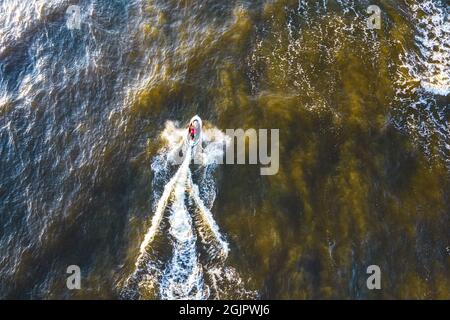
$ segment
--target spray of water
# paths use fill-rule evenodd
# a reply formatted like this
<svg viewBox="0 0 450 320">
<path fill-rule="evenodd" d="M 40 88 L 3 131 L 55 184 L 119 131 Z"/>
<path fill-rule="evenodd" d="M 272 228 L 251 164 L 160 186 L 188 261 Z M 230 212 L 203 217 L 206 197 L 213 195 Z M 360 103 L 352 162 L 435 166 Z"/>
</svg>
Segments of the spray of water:
<svg viewBox="0 0 450 320">
<path fill-rule="evenodd" d="M 447 101 L 450 94 L 450 27 L 448 9 L 443 3 L 428 0 L 410 5 L 414 27 L 414 45 L 413 50 L 407 49 L 400 55 L 403 72 L 398 74 L 396 102 L 399 106 L 396 111 L 404 116 L 399 117 L 398 126 L 408 131 L 423 147 L 425 151 L 431 158 L 433 154 L 432 150 L 436 148 L 450 166 L 450 128 L 448 118 L 449 105 Z"/>
<path fill-rule="evenodd" d="M 411 78 L 410 81 L 414 83 L 420 82 L 420 89 L 435 95 L 445 96 L 450 94 L 450 25 L 448 13 L 446 11 L 446 7 L 433 1 L 425 1 L 420 3 L 411 5 L 411 10 L 416 20 L 415 23 L 416 28 L 415 37 L 415 42 L 418 50 L 406 52 L 402 55 L 404 62 L 403 67 L 406 68 Z"/>
<path fill-rule="evenodd" d="M 153 161 L 152 168 L 154 175 L 155 199 L 158 199 L 151 224 L 141 244 L 139 254 L 135 264 L 135 272 L 127 279 L 122 296 L 126 298 L 196 299 L 220 298 L 225 293 L 228 297 L 231 291 L 236 297 L 255 297 L 256 293 L 245 290 L 243 282 L 235 270 L 225 264 L 230 248 L 215 221 L 211 210 L 216 194 L 214 174 L 216 166 L 223 154 L 223 149 L 228 142 L 226 136 L 217 128 L 205 129 L 203 145 L 196 148 L 189 147 L 185 140 L 186 134 L 185 129 L 178 128 L 175 122 L 167 122 L 161 137 L 165 144 Z M 162 192 L 158 193 L 158 185 L 164 185 Z M 193 162 L 196 169 L 193 174 L 190 167 Z M 181 155 L 183 160 L 177 168 Z"/>
</svg>

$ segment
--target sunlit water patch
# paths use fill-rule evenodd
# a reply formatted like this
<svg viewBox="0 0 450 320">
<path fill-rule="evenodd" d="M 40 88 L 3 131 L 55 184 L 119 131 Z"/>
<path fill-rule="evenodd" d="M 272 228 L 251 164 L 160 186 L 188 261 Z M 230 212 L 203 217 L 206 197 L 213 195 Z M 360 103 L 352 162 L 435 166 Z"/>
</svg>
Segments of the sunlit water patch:
<svg viewBox="0 0 450 320">
<path fill-rule="evenodd" d="M 399 75 L 397 82 L 397 91 L 395 112 L 402 115 L 395 119 L 398 125 L 409 132 L 417 142 L 421 144 L 430 156 L 438 154 L 442 155 L 450 165 L 450 105 L 449 101 L 450 91 L 450 27 L 449 8 L 444 1 L 430 1 L 414 2 L 410 1 L 409 7 L 413 24 L 414 47 L 405 48 L 400 56 L 402 64 L 402 71 Z"/>
<path fill-rule="evenodd" d="M 404 66 L 408 71 L 411 78 L 409 80 L 413 86 L 417 83 L 420 83 L 420 89 L 431 94 L 439 96 L 446 96 L 450 94 L 450 26 L 449 9 L 447 5 L 438 1 L 424 1 L 410 6 L 412 12 L 414 17 L 414 24 L 416 29 L 414 35 L 417 50 L 411 50 L 404 53 Z"/>
<path fill-rule="evenodd" d="M 79 208 L 80 202 L 89 207 L 93 197 L 85 197 L 104 176 L 99 168 L 112 141 L 123 132 L 119 129 L 125 116 L 121 112 L 127 105 L 128 89 L 141 81 L 140 73 L 148 68 L 148 61 L 130 59 L 130 54 L 136 46 L 141 44 L 141 23 L 144 18 L 142 1 L 81 1 L 81 30 L 69 30 L 66 24 L 66 10 L 72 1 L 15 1 L 5 0 L 0 3 L 0 123 L 0 223 L 4 228 L 0 240 L 0 255 L 12 257 L 0 264 L 1 277 L 10 286 L 2 286 L 1 290 L 14 291 L 37 296 L 45 295 L 45 286 L 50 286 L 55 279 L 42 279 L 60 268 L 57 264 L 31 263 L 42 258 L 58 245 L 54 233 L 63 225 L 68 229 L 78 230 L 74 221 L 82 218 L 83 212 Z M 33 292 L 22 290 L 23 286 L 32 288 L 39 283 Z M 21 281 L 16 280 L 19 273 L 24 275 Z M 111 115 L 116 115 L 113 123 Z M 66 264 L 62 258 L 59 263 Z"/>
<path fill-rule="evenodd" d="M 273 298 L 404 298 L 448 297 L 447 243 L 448 207 L 448 181 L 440 156 L 448 157 L 448 18 L 444 1 L 376 1 L 382 10 L 382 30 L 366 30 L 367 8 L 373 1 L 341 0 L 202 1 L 154 0 L 81 0 L 81 30 L 67 30 L 65 11 L 75 1 L 5 1 L 0 1 L 0 269 L 2 298 L 127 298 L 199 299 L 252 297 Z M 216 166 L 213 161 L 223 155 L 224 134 L 213 127 L 206 128 L 204 151 L 194 153 L 201 165 L 179 163 L 185 130 L 167 119 L 185 120 L 195 112 L 222 128 L 280 128 L 280 170 L 276 176 L 261 177 L 253 166 Z M 389 274 L 380 292 L 365 291 L 367 263 L 380 263 L 384 274 Z M 82 290 L 66 290 L 66 267 L 77 263 L 82 271 Z M 439 161 L 429 162 L 417 145 L 423 145 L 429 156 L 439 156 Z"/>
</svg>

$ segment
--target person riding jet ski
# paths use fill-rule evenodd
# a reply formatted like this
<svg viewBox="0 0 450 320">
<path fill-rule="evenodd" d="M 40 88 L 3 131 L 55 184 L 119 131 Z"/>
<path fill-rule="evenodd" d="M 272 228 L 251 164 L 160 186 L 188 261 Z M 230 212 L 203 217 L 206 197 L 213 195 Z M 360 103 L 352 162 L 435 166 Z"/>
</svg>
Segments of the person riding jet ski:
<svg viewBox="0 0 450 320">
<path fill-rule="evenodd" d="M 196 139 L 195 138 L 195 135 L 196 131 L 194 123 L 191 123 L 189 127 L 189 133 L 192 140 Z"/>
<path fill-rule="evenodd" d="M 191 146 L 194 146 L 201 142 L 202 138 L 202 120 L 196 114 L 191 120 L 188 126 L 188 141 Z"/>
</svg>

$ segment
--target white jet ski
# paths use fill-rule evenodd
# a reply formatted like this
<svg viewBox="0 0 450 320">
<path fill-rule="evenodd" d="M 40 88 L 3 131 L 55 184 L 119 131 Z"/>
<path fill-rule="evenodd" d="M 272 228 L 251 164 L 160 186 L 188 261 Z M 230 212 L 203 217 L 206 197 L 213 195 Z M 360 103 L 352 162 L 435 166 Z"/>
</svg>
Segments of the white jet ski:
<svg viewBox="0 0 450 320">
<path fill-rule="evenodd" d="M 187 139 L 188 143 L 192 148 L 200 143 L 201 145 L 202 137 L 202 122 L 201 118 L 197 115 L 195 115 L 190 121 L 188 127 Z"/>
</svg>

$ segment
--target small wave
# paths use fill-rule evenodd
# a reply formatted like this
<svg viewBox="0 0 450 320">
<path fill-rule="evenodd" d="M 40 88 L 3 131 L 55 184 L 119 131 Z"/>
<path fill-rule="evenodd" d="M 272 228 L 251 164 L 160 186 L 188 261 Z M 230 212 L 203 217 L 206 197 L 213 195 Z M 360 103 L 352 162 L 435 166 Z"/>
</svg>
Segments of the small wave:
<svg viewBox="0 0 450 320">
<path fill-rule="evenodd" d="M 403 67 L 407 69 L 411 78 L 408 82 L 418 82 L 423 90 L 429 93 L 436 95 L 446 96 L 450 94 L 450 23 L 447 12 L 445 7 L 441 6 L 436 2 L 430 1 L 426 1 L 421 3 L 412 5 L 411 9 L 415 18 L 416 33 L 415 36 L 417 51 L 408 51 L 403 56 L 404 62 Z"/>
<path fill-rule="evenodd" d="M 450 26 L 447 9 L 440 1 L 425 1 L 410 5 L 411 18 L 414 27 L 413 32 L 414 38 L 413 47 L 404 46 L 401 56 L 401 68 L 397 74 L 396 87 L 396 98 L 394 102 L 394 111 L 396 115 L 394 122 L 399 128 L 408 132 L 417 143 L 421 145 L 424 151 L 430 159 L 437 156 L 441 157 L 450 164 L 450 153 L 447 147 L 450 143 L 450 127 L 448 115 L 449 105 L 446 98 L 450 93 Z"/>
<path fill-rule="evenodd" d="M 0 58 L 7 53 L 14 54 L 14 48 L 19 45 L 27 43 L 32 36 L 36 33 L 46 29 L 46 24 L 65 15 L 65 11 L 70 4 L 69 0 L 51 0 L 47 1 L 39 0 L 23 1 L 9 0 L 5 0 L 0 3 L 0 13 L 2 17 L 0 21 Z"/>
</svg>

